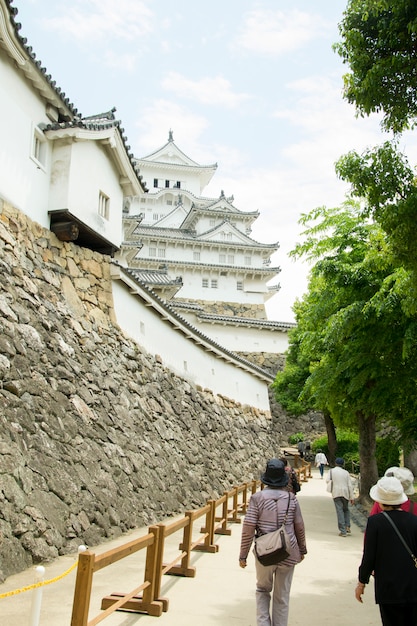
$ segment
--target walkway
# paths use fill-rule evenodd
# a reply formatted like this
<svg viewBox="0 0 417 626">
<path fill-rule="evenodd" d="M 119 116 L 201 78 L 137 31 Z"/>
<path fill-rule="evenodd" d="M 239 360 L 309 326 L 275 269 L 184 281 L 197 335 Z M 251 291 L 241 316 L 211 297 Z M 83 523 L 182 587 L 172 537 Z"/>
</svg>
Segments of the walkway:
<svg viewBox="0 0 417 626">
<path fill-rule="evenodd" d="M 355 601 L 354 592 L 362 549 L 363 534 L 361 529 L 352 523 L 352 536 L 344 538 L 338 536 L 333 502 L 317 472 L 313 470 L 313 478 L 303 484 L 299 499 L 306 525 L 308 554 L 305 560 L 296 567 L 291 596 L 289 626 L 332 626 L 336 623 L 342 626 L 380 626 L 379 610 L 375 604 L 372 583 L 366 589 L 363 606 Z M 244 571 L 238 567 L 238 560 L 241 526 L 234 523 L 231 536 L 218 536 L 219 552 L 215 554 L 193 553 L 192 563 L 196 568 L 196 578 L 163 577 L 162 595 L 169 599 L 169 610 L 159 618 L 119 612 L 100 622 L 107 626 L 255 626 L 255 572 L 252 554 Z M 97 573 L 94 578 L 90 619 L 100 613 L 100 599 L 112 592 L 129 592 L 142 583 L 143 575 L 137 560 L 141 558 L 138 554 Z M 40 626 L 70 626 L 75 574 L 73 570 L 68 576 L 44 588 Z M 0 626 L 28 626 L 32 591 L 0 600 Z M 8 578 L 0 588 L 0 594 L 34 583 L 34 571 L 32 569 Z M 74 562 L 75 556 L 66 556 L 46 566 L 46 580 L 64 573 Z M 106 551 L 127 541 L 125 537 L 96 547 L 95 552 Z M 129 534 L 129 540 L 144 534 L 144 530 Z"/>
</svg>

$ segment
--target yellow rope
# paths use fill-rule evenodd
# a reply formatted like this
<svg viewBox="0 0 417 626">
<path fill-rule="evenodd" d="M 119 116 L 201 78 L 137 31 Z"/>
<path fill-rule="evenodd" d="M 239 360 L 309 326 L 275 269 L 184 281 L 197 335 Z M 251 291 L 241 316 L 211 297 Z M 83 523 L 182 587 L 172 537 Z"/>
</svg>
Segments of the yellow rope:
<svg viewBox="0 0 417 626">
<path fill-rule="evenodd" d="M 0 594 L 0 599 L 8 597 L 15 595 L 37 588 L 47 585 L 51 584 L 63 578 L 71 572 L 76 567 L 78 563 L 78 558 L 77 561 L 67 570 L 62 574 L 51 579 L 23 587 L 22 588 Z"/>
</svg>

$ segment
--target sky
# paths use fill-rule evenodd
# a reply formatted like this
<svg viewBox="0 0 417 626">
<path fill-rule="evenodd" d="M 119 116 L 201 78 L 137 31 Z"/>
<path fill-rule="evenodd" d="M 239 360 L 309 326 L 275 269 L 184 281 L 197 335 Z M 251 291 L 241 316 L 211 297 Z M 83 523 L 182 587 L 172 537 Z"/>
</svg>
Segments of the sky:
<svg viewBox="0 0 417 626">
<path fill-rule="evenodd" d="M 293 304 L 306 290 L 309 265 L 287 255 L 302 238 L 300 216 L 319 206 L 336 207 L 343 202 L 349 189 L 335 174 L 335 161 L 351 150 L 361 152 L 386 140 L 388 136 L 381 131 L 379 117 L 358 118 L 354 107 L 343 99 L 343 75 L 349 69 L 331 47 L 340 40 L 338 27 L 348 0 L 211 0 L 205 3 L 194 0 L 90 0 L 14 0 L 13 4 L 18 10 L 17 21 L 23 24 L 20 32 L 54 80 L 82 115 L 87 116 L 115 108 L 134 156 L 140 158 L 163 146 L 171 128 L 176 145 L 191 158 L 201 164 L 218 163 L 217 172 L 203 192 L 204 197 L 218 198 L 221 192 L 234 197 L 234 206 L 241 211 L 259 211 L 260 215 L 253 225 L 251 236 L 260 243 L 279 243 L 279 249 L 272 257 L 270 266 L 282 269 L 270 285 L 280 284 L 282 289 L 266 303 L 268 318 L 277 321 L 294 321 Z M 417 160 L 417 140 L 411 133 L 403 138 L 400 147 L 407 155 L 412 166 Z"/>
</svg>

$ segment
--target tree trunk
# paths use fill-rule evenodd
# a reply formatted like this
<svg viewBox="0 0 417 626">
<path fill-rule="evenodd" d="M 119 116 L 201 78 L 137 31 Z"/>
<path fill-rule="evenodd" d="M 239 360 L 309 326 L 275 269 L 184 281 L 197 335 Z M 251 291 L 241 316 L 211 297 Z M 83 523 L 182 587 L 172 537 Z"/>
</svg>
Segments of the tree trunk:
<svg viewBox="0 0 417 626">
<path fill-rule="evenodd" d="M 360 410 L 357 414 L 359 431 L 359 450 L 360 472 L 360 484 L 359 501 L 365 503 L 370 501 L 369 492 L 370 488 L 378 481 L 378 472 L 376 458 L 376 415 L 365 416 Z"/>
<path fill-rule="evenodd" d="M 334 423 L 331 417 L 329 412 L 325 411 L 323 413 L 326 428 L 328 443 L 329 456 L 328 460 L 331 467 L 334 467 L 335 463 L 337 445 L 336 432 Z"/>
</svg>

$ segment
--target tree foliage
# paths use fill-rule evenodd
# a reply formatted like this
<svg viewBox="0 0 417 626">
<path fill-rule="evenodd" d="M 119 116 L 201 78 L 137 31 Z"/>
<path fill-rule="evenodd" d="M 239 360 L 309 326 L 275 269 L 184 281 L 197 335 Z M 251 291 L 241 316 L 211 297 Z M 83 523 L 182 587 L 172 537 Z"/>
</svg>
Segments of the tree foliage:
<svg viewBox="0 0 417 626">
<path fill-rule="evenodd" d="M 373 112 L 383 112 L 383 127 L 397 133 L 415 124 L 417 116 L 417 3 L 413 0 L 349 0 L 343 19 L 339 25 L 342 41 L 334 46 L 344 62 L 349 65 L 351 71 L 344 76 L 346 100 L 355 105 L 360 115 L 368 115 Z"/>
<path fill-rule="evenodd" d="M 328 412 L 338 426 L 359 430 L 361 465 L 367 475 L 362 484 L 365 495 L 378 476 L 375 458 L 376 424 L 389 422 L 403 431 L 407 438 L 415 439 L 417 435 L 416 409 L 417 393 L 417 318 L 403 309 L 404 294 L 401 290 L 407 272 L 397 263 L 387 236 L 378 224 L 367 217 L 369 213 L 357 202 L 349 200 L 341 208 L 329 209 L 322 207 L 302 217 L 305 241 L 294 249 L 293 255 L 306 257 L 313 262 L 307 293 L 295 307 L 297 327 L 291 334 L 288 361 L 283 373 L 277 376 L 276 389 L 282 393 L 285 383 L 294 402 Z"/>
</svg>

